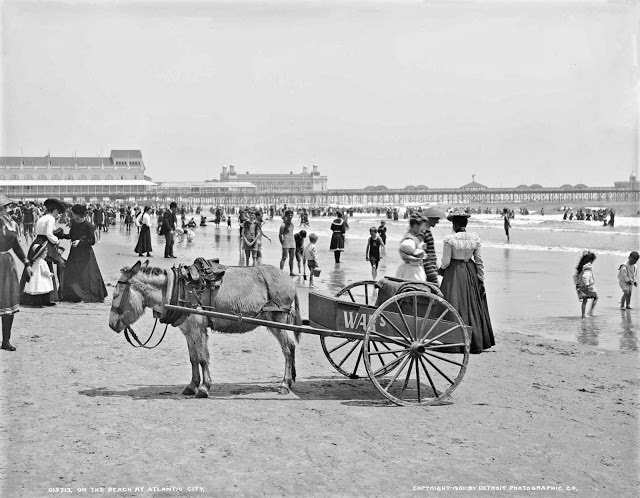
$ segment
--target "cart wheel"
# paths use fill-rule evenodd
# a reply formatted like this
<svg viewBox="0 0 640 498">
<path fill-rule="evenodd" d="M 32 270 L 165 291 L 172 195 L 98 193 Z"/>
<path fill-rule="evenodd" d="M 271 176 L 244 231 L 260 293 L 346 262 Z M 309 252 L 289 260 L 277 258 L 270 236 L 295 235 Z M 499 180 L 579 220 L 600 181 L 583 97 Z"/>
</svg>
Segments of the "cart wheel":
<svg viewBox="0 0 640 498">
<path fill-rule="evenodd" d="M 381 394 L 397 405 L 432 405 L 448 397 L 461 381 L 466 370 L 469 356 L 470 336 L 461 317 L 449 302 L 429 292 L 409 291 L 392 297 L 380 305 L 371 318 L 363 340 L 363 360 L 369 377 Z M 382 369 L 377 364 L 382 356 L 387 364 Z M 379 349 L 380 341 L 384 341 L 387 350 Z"/>
<path fill-rule="evenodd" d="M 320 341 L 324 352 L 330 364 L 339 372 L 345 376 L 354 379 L 360 378 L 367 375 L 362 360 L 362 339 L 346 339 L 337 337 L 325 336 L 327 337 L 320 336 Z M 339 291 L 335 296 L 357 304 L 372 305 L 375 303 L 375 280 L 364 280 L 350 284 Z M 381 344 L 378 343 L 370 347 L 377 347 Z"/>
</svg>

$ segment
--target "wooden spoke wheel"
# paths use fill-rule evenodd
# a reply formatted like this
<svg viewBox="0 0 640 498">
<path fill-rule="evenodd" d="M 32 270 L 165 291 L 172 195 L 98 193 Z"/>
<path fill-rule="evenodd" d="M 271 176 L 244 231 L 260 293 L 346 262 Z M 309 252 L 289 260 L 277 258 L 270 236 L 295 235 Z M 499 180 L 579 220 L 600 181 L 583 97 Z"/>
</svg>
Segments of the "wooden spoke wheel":
<svg viewBox="0 0 640 498">
<path fill-rule="evenodd" d="M 355 379 L 367 376 L 362 357 L 362 339 L 349 339 L 327 336 L 326 337 L 320 336 L 320 341 L 324 352 L 330 364 L 340 373 L 350 378 Z M 336 295 L 336 297 L 352 303 L 373 306 L 375 303 L 375 297 L 376 291 L 375 284 L 376 280 L 364 280 L 350 284 L 339 291 Z M 377 343 L 374 345 L 372 340 L 372 349 L 378 346 L 385 348 Z"/>
<path fill-rule="evenodd" d="M 452 305 L 439 296 L 423 291 L 410 291 L 395 295 L 380 305 L 371 317 L 364 336 L 362 349 L 364 365 L 371 380 L 383 396 L 399 405 L 433 405 L 448 397 L 462 380 L 468 364 L 470 341 L 470 335 L 462 319 Z M 381 342 L 388 348 L 380 349 Z M 380 367 L 380 362 L 385 362 L 384 366 Z"/>
</svg>

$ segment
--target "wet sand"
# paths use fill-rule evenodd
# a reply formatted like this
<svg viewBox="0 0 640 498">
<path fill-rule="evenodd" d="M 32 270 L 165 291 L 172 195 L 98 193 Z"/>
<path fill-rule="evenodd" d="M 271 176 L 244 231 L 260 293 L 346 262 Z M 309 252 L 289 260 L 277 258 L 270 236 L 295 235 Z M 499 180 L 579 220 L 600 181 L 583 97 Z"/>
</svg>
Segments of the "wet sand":
<svg viewBox="0 0 640 498">
<path fill-rule="evenodd" d="M 497 344 L 491 351 L 471 357 L 467 374 L 447 404 L 425 408 L 401 408 L 387 404 L 368 379 L 349 380 L 331 369 L 315 336 L 303 336 L 297 354 L 298 379 L 290 395 L 278 395 L 275 389 L 284 368 L 278 343 L 263 329 L 239 336 L 213 334 L 210 340 L 213 384 L 210 399 L 193 399 L 179 394 L 191 376 L 185 339 L 171 327 L 164 342 L 151 352 L 133 349 L 106 325 L 110 298 L 103 304 L 63 304 L 47 309 L 24 309 L 16 316 L 13 341 L 19 351 L 0 354 L 2 373 L 1 411 L 2 453 L 7 456 L 0 464 L 0 495 L 11 497 L 49 497 L 58 488 L 70 488 L 75 495 L 106 494 L 118 496 L 376 496 L 440 495 L 444 492 L 422 486 L 505 486 L 513 496 L 552 496 L 562 491 L 576 496 L 633 495 L 637 485 L 638 352 L 619 345 L 622 315 L 612 310 L 616 293 L 605 284 L 600 316 L 581 322 L 577 299 L 561 301 L 565 289 L 539 292 L 540 273 L 558 277 L 559 266 L 545 267 L 545 260 L 531 262 L 530 250 L 514 253 L 507 273 L 488 251 L 487 267 L 492 283 L 488 290 Z M 162 259 L 162 238 L 154 238 L 153 264 L 166 268 L 175 262 L 192 262 L 196 256 L 219 257 L 223 263 L 238 264 L 237 232 L 211 226 L 197 231 L 195 243 L 176 245 L 177 260 Z M 320 240 L 322 273 L 318 291 L 332 293 L 349 282 L 370 277 L 362 245 L 351 237 L 339 268 L 332 262 L 327 240 Z M 95 250 L 110 292 L 122 268 L 138 260 L 132 251 L 136 237 L 117 230 L 105 234 Z M 579 329 L 597 330 L 598 346 L 578 343 Z M 278 263 L 279 243 L 265 243 L 265 263 Z M 506 491 L 478 489 L 452 492 L 467 495 L 499 496 Z M 152 318 L 146 315 L 135 329 L 142 335 L 151 330 Z M 298 278 L 303 314 L 307 315 L 304 280 Z M 395 271 L 394 250 L 384 263 Z M 596 271 L 614 264 L 599 258 Z M 545 331 L 529 329 L 539 319 Z M 537 270 L 530 275 L 526 270 L 532 263 Z M 538 486 L 549 487 L 539 491 L 526 490 Z"/>
</svg>

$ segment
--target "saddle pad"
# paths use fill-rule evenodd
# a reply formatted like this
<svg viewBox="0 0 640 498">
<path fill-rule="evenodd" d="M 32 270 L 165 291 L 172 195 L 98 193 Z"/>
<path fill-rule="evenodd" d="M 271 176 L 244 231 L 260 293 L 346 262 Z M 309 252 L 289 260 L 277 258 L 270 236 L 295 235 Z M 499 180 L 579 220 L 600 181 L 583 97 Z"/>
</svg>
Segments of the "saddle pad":
<svg viewBox="0 0 640 498">
<path fill-rule="evenodd" d="M 180 265 L 178 274 L 181 279 L 194 286 L 209 287 L 212 285 L 219 287 L 226 271 L 226 266 L 219 264 L 219 259 L 206 260 L 203 258 L 197 258 L 192 265 Z"/>
</svg>

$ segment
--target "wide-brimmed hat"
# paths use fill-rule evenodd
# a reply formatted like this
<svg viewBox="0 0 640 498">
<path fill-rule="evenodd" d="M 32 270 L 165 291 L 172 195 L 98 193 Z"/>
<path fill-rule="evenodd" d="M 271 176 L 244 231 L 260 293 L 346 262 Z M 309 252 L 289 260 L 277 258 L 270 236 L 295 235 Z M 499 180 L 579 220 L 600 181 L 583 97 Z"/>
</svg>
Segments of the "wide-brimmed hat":
<svg viewBox="0 0 640 498">
<path fill-rule="evenodd" d="M 85 205 L 79 204 L 74 204 L 71 209 L 72 213 L 78 216 L 83 217 L 87 214 L 87 209 Z"/>
<path fill-rule="evenodd" d="M 0 193 L 0 207 L 4 207 L 8 205 L 12 204 L 16 202 L 15 200 L 11 199 L 4 194 L 2 193 Z"/>
<path fill-rule="evenodd" d="M 57 199 L 53 198 L 49 198 L 44 201 L 44 205 L 47 210 L 56 210 L 60 213 L 63 213 L 66 209 L 66 204 L 61 201 Z"/>
<path fill-rule="evenodd" d="M 410 221 L 428 222 L 428 218 L 421 212 L 415 211 L 411 213 L 410 217 Z"/>
<path fill-rule="evenodd" d="M 458 217 L 462 217 L 469 218 L 470 214 L 463 208 L 459 207 L 454 209 L 447 215 L 447 220 L 451 221 L 453 218 Z"/>
<path fill-rule="evenodd" d="M 47 252 L 49 243 L 47 239 L 40 241 L 34 241 L 30 247 L 27 255 L 28 259 L 33 262 Z"/>
<path fill-rule="evenodd" d="M 428 218 L 443 218 L 447 215 L 444 211 L 434 205 L 423 210 L 423 215 L 427 217 Z"/>
</svg>

